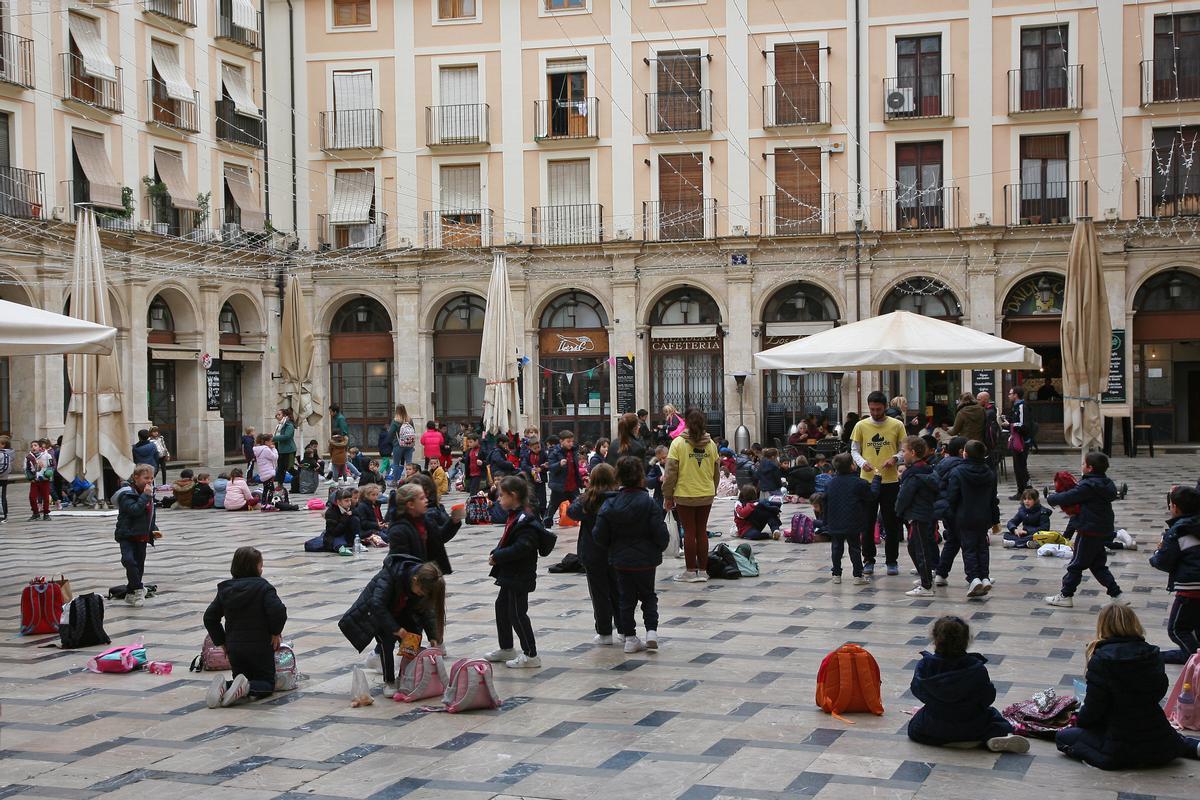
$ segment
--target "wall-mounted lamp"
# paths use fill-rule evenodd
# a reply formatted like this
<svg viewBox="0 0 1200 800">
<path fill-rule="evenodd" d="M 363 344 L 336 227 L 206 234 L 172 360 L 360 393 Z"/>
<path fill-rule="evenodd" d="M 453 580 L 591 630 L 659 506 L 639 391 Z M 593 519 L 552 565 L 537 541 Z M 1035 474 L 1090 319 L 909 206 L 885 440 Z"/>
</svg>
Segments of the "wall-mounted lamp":
<svg viewBox="0 0 1200 800">
<path fill-rule="evenodd" d="M 649 158 L 644 158 L 643 160 L 645 165 L 649 167 L 652 163 Z"/>
</svg>

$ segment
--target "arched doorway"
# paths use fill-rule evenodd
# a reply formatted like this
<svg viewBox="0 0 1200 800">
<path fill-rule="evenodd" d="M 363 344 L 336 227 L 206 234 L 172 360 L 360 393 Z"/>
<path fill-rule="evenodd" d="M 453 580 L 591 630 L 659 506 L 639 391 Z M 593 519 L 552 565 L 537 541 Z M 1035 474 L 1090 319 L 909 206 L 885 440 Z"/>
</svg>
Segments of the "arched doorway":
<svg viewBox="0 0 1200 800">
<path fill-rule="evenodd" d="M 697 406 L 706 413 L 709 432 L 716 438 L 724 435 L 723 350 L 724 331 L 721 327 L 720 310 L 713 298 L 703 290 L 686 286 L 667 292 L 654 306 L 650 315 L 650 391 L 652 420 L 661 421 L 661 410 L 664 405 L 671 404 L 682 411 L 690 406 Z"/>
<path fill-rule="evenodd" d="M 174 314 L 161 293 L 152 299 L 147 312 L 147 339 L 150 349 L 148 364 L 148 415 L 152 426 L 158 427 L 170 452 L 178 458 L 177 425 L 177 379 L 175 358 L 158 358 L 153 345 L 175 345 L 177 341 Z"/>
<path fill-rule="evenodd" d="M 1042 370 L 1005 371 L 1001 390 L 1002 396 L 993 399 L 1000 405 L 1013 385 L 1024 385 L 1026 393 L 1026 413 L 1039 424 L 1039 440 L 1043 442 L 1062 441 L 1063 408 L 1062 403 L 1062 363 L 1060 341 L 1060 328 L 1065 282 L 1064 276 L 1044 272 L 1033 274 L 1019 281 L 1006 295 L 1002 309 L 1002 337 L 1031 347 L 1042 357 Z"/>
<path fill-rule="evenodd" d="M 1200 276 L 1179 268 L 1153 275 L 1138 290 L 1133 301 L 1133 399 L 1135 424 L 1150 424 L 1157 441 L 1200 442 Z"/>
<path fill-rule="evenodd" d="M 905 370 L 885 372 L 885 383 L 891 396 L 903 396 L 907 399 L 910 411 L 924 417 L 932 417 L 935 423 L 953 420 L 957 399 L 963 389 L 960 370 Z M 892 288 L 882 302 L 880 313 L 885 314 L 901 310 L 932 317 L 961 325 L 961 304 L 952 291 L 940 280 L 930 277 L 916 277 L 901 281 Z"/>
<path fill-rule="evenodd" d="M 826 419 L 832 427 L 840 419 L 839 385 L 834 374 L 772 369 L 762 371 L 763 411 L 763 442 L 786 442 L 792 425 L 798 420 L 811 416 Z M 836 303 L 827 291 L 812 283 L 796 282 L 780 287 L 768 301 L 763 312 L 760 349 L 768 349 L 834 327 L 839 316 Z"/>
<path fill-rule="evenodd" d="M 566 428 L 574 431 L 581 440 L 590 441 L 610 435 L 610 374 L 608 362 L 608 316 L 601 303 L 591 294 L 572 290 L 556 297 L 546 306 L 539 320 L 540 412 L 542 437 Z"/>
<path fill-rule="evenodd" d="M 485 308 L 484 298 L 468 293 L 462 293 L 447 300 L 436 315 L 434 323 L 434 409 L 438 421 L 447 423 L 449 432 L 454 436 L 464 428 L 474 428 L 482 417 L 484 382 L 479 377 L 479 363 Z"/>
<path fill-rule="evenodd" d="M 223 446 L 226 455 L 235 455 L 241 451 L 241 436 L 243 421 L 242 394 L 243 362 L 222 357 L 219 364 L 221 412 L 224 425 Z M 218 315 L 219 335 L 219 343 L 222 347 L 229 346 L 238 346 L 242 345 L 241 324 L 236 311 L 231 303 L 227 301 L 223 305 Z"/>
<path fill-rule="evenodd" d="M 331 403 L 339 405 L 347 420 L 351 445 L 373 453 L 380 433 L 390 425 L 393 408 L 393 372 L 394 352 L 391 319 L 387 311 L 378 301 L 364 295 L 345 302 L 334 315 L 330 331 L 330 375 Z"/>
</svg>

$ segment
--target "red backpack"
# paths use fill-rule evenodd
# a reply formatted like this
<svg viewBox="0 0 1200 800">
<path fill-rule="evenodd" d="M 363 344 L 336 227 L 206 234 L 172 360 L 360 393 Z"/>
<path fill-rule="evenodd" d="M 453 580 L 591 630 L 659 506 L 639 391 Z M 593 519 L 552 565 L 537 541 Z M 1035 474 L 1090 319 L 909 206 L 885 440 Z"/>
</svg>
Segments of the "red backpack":
<svg viewBox="0 0 1200 800">
<path fill-rule="evenodd" d="M 64 605 L 66 601 L 61 586 L 54 582 L 49 582 L 43 577 L 34 577 L 22 591 L 21 600 L 21 635 L 53 634 L 58 632 Z"/>
<path fill-rule="evenodd" d="M 1054 478 L 1054 485 L 1055 491 L 1059 493 L 1067 491 L 1077 486 L 1077 481 L 1074 475 L 1068 471 L 1056 471 Z M 1078 514 L 1080 510 L 1080 505 L 1071 505 L 1067 506 L 1062 506 L 1062 511 L 1069 516 L 1074 516 Z"/>
<path fill-rule="evenodd" d="M 844 712 L 869 712 L 881 716 L 884 712 L 881 699 L 881 679 L 879 667 L 871 654 L 857 644 L 844 644 L 824 658 L 818 672 L 816 690 L 816 703 L 822 710 L 843 721 L 851 722 L 840 716 Z"/>
</svg>

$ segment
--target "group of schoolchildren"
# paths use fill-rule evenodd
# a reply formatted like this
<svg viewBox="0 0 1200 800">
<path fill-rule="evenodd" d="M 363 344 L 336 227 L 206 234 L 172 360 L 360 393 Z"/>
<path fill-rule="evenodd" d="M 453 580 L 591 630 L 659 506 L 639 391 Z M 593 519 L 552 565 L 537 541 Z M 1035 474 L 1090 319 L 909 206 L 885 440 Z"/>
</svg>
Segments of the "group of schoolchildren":
<svg viewBox="0 0 1200 800">
<path fill-rule="evenodd" d="M 100 503 L 96 486 L 82 477 L 77 477 L 67 484 L 57 470 L 61 436 L 56 443 L 44 438 L 32 441 L 23 461 L 23 474 L 29 485 L 28 497 L 31 510 L 29 521 L 49 521 L 51 509 L 64 509 L 73 506 L 95 507 Z M 8 522 L 9 512 L 7 491 L 9 483 L 13 482 L 19 474 L 17 460 L 11 446 L 11 436 L 0 434 L 0 523 Z"/>
</svg>

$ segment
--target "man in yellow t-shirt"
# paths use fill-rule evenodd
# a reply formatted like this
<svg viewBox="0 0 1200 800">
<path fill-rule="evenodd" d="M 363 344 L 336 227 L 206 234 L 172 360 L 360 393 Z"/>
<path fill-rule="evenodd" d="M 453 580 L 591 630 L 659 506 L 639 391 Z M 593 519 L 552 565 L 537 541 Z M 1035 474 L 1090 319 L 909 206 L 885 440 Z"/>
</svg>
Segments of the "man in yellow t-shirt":
<svg viewBox="0 0 1200 800">
<path fill-rule="evenodd" d="M 882 517 L 882 523 L 887 575 L 898 575 L 898 563 L 900 524 L 895 508 L 899 485 L 898 466 L 901 446 L 907 432 L 902 422 L 887 415 L 887 396 L 876 390 L 868 396 L 869 417 L 861 419 L 854 426 L 851 437 L 851 455 L 860 469 L 860 478 L 872 482 L 878 478 L 881 482 L 868 516 L 872 523 L 864 533 L 861 546 L 864 565 L 864 574 L 873 574 L 876 554 L 873 523 L 878 515 Z"/>
</svg>

